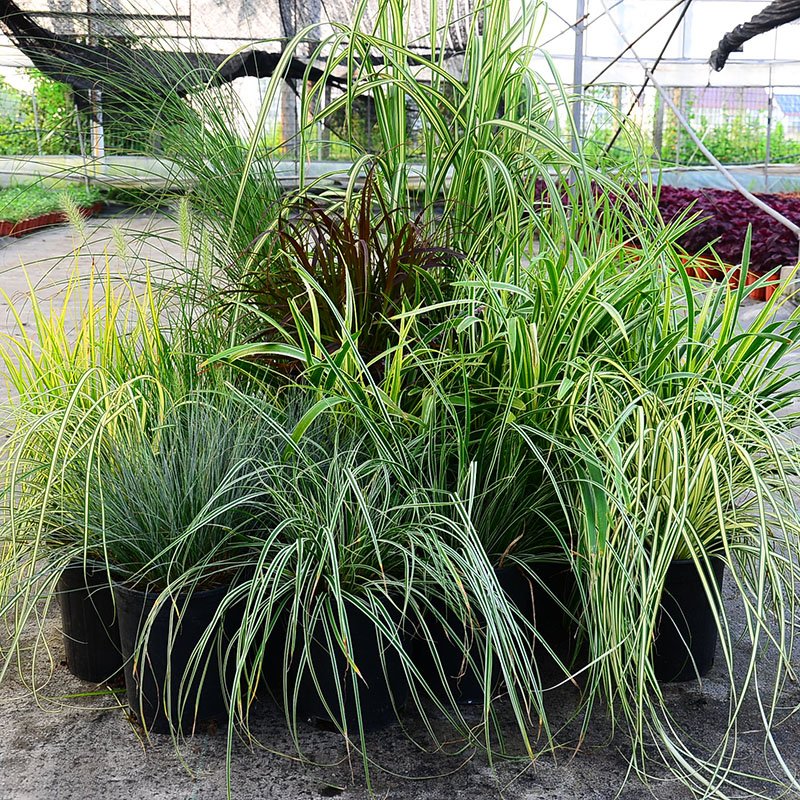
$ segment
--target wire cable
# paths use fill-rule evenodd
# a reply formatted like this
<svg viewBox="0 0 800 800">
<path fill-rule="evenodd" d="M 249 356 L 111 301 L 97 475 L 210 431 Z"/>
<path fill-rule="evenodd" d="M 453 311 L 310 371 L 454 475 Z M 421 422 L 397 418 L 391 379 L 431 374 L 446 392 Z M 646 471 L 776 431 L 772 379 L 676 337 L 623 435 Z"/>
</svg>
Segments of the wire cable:
<svg viewBox="0 0 800 800">
<path fill-rule="evenodd" d="M 675 23 L 660 52 L 653 65 L 652 72 L 658 67 L 665 54 L 668 47 L 686 15 L 693 0 L 685 0 L 685 5 L 681 13 Z M 645 79 L 640 89 L 636 95 L 627 112 L 626 119 L 629 119 L 634 109 L 640 102 L 649 83 L 650 79 L 646 73 Z M 606 154 L 611 149 L 622 131 L 624 123 L 619 125 L 604 151 Z M 612 24 L 616 25 L 612 18 Z M 630 48 L 632 51 L 632 44 Z"/>
<path fill-rule="evenodd" d="M 566 23 L 567 27 L 540 44 L 537 44 L 537 49 L 542 49 L 555 40 L 574 29 L 590 16 L 587 12 L 581 19 L 577 20 L 573 23 L 568 23 L 558 14 L 556 15 Z M 609 13 L 609 10 L 604 10 L 602 13 L 586 22 L 583 29 L 586 30 Z M 616 0 L 611 7 L 612 10 L 621 4 L 625 0 Z"/>
<path fill-rule="evenodd" d="M 627 46 L 590 81 L 583 86 L 590 86 L 597 82 L 602 75 L 616 63 L 636 44 L 656 27 L 677 8 L 681 5 L 685 3 L 687 8 L 691 0 L 678 0 L 671 7 L 654 22 L 649 26 Z M 668 44 L 677 28 L 675 28 L 667 41 Z M 683 10 L 679 22 L 680 22 L 687 11 Z M 662 50 L 659 60 L 663 54 L 664 50 Z"/>
<path fill-rule="evenodd" d="M 759 208 L 792 232 L 798 240 L 798 245 L 800 249 L 800 227 L 785 216 L 747 190 L 713 154 L 698 136 L 688 121 L 675 105 L 668 93 L 639 56 L 634 47 L 631 47 L 631 52 L 666 104 L 701 152 L 731 184 L 734 188 L 754 205 Z M 609 12 L 609 18 L 624 42 L 628 43 L 627 37 L 613 16 Z M 607 10 L 606 0 L 599 0 Z M 793 783 L 799 785 L 796 779 Z"/>
</svg>

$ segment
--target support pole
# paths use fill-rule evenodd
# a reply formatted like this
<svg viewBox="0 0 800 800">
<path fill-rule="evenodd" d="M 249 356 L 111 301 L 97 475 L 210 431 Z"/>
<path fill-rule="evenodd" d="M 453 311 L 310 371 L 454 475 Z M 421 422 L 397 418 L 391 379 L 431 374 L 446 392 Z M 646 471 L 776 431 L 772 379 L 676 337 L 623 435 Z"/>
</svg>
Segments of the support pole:
<svg viewBox="0 0 800 800">
<path fill-rule="evenodd" d="M 34 119 L 34 124 L 37 146 L 37 151 L 39 156 L 43 155 L 42 149 L 40 123 L 38 109 L 38 104 L 36 94 L 36 89 L 35 86 L 32 95 L 32 103 Z"/>
<path fill-rule="evenodd" d="M 79 143 L 80 150 L 84 168 L 84 182 L 87 193 L 89 192 L 90 188 L 88 173 L 88 167 L 87 163 L 85 142 L 83 134 L 79 107 L 75 105 L 76 120 Z"/>
<path fill-rule="evenodd" d="M 294 79 L 286 78 L 282 81 L 281 92 L 281 138 L 284 145 L 283 150 L 292 160 L 297 161 L 299 157 L 298 119 L 297 98 Z"/>
<path fill-rule="evenodd" d="M 90 121 L 91 143 L 92 159 L 103 159 L 105 155 L 105 146 L 102 105 L 102 92 L 98 89 L 93 89 L 89 93 L 92 110 Z"/>
<path fill-rule="evenodd" d="M 102 109 L 102 94 L 100 89 L 90 89 L 88 95 L 91 109 L 90 120 L 90 135 L 91 151 L 93 159 L 103 159 L 105 155 L 105 148 Z M 90 47 L 96 45 L 96 39 L 93 34 L 92 23 L 92 16 L 97 13 L 97 0 L 87 0 L 87 26 L 88 42 Z M 97 167 L 95 161 L 94 167 L 95 175 Z"/>
<path fill-rule="evenodd" d="M 583 131 L 583 96 L 584 92 L 583 81 L 584 35 L 585 0 L 577 0 L 576 13 L 576 21 L 574 26 L 575 36 L 573 71 L 573 90 L 575 97 L 572 107 L 572 115 L 574 130 L 572 145 L 573 152 L 577 152 L 579 144 Z"/>
<path fill-rule="evenodd" d="M 663 136 L 663 132 L 665 113 L 664 114 L 665 106 L 657 92 L 654 100 L 656 104 L 655 112 L 653 134 L 653 145 L 654 153 L 659 162 L 662 160 Z"/>
<path fill-rule="evenodd" d="M 669 94 L 654 76 L 652 71 L 637 54 L 635 49 L 631 48 L 632 53 L 650 81 L 678 120 L 679 125 L 683 127 L 698 149 L 729 182 L 735 189 L 752 203 L 792 232 L 798 241 L 798 258 L 800 262 L 800 227 L 778 211 L 757 197 L 743 186 L 721 162 L 714 155 L 697 135 L 687 120 L 669 96 Z M 601 0 L 606 13 L 623 40 L 628 43 L 625 35 L 608 8 L 607 0 Z"/>
<path fill-rule="evenodd" d="M 767 112 L 766 142 L 765 145 L 765 162 L 764 166 L 765 184 L 765 191 L 769 193 L 769 167 L 771 159 L 771 137 L 772 133 L 774 94 L 773 87 L 770 85 L 768 89 Z"/>
<path fill-rule="evenodd" d="M 680 123 L 680 119 L 686 119 L 688 106 L 687 99 L 687 89 L 682 87 L 677 89 L 677 105 L 681 113 L 677 115 L 679 121 L 676 127 L 676 166 L 682 165 L 683 155 L 682 149 L 683 145 L 682 126 Z"/>
<path fill-rule="evenodd" d="M 321 123 L 321 159 L 324 160 L 330 159 L 331 155 L 331 148 L 330 143 L 331 137 L 331 133 L 327 119 L 327 116 L 323 116 Z M 324 100 L 323 115 L 327 114 L 327 109 L 330 105 L 332 100 L 331 89 L 330 85 L 326 85 L 324 92 Z"/>
</svg>

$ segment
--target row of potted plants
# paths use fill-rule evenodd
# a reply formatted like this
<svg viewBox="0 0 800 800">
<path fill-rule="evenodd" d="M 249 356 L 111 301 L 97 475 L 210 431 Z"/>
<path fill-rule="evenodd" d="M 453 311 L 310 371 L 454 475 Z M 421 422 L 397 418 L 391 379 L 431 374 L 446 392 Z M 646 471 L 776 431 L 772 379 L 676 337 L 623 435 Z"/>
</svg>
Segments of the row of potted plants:
<svg viewBox="0 0 800 800">
<path fill-rule="evenodd" d="M 102 207 L 101 192 L 96 189 L 71 188 L 61 191 L 39 185 L 15 186 L 0 191 L 0 236 L 20 236 L 25 233 L 45 227 L 70 221 L 70 217 L 77 213 L 84 217 L 89 217 L 99 212 Z"/>
<path fill-rule="evenodd" d="M 793 350 L 792 326 L 760 319 L 743 340 L 731 320 L 742 295 L 707 295 L 696 330 L 681 312 L 645 351 L 616 327 L 651 292 L 652 266 L 638 258 L 619 273 L 602 264 L 550 274 L 550 287 L 529 269 L 512 291 L 479 290 L 467 305 L 456 294 L 443 300 L 453 316 L 416 315 L 414 325 L 433 325 L 437 340 L 409 339 L 395 406 L 392 401 L 392 356 L 384 355 L 379 368 L 356 349 L 350 375 L 302 308 L 294 307 L 295 336 L 306 331 L 316 344 L 309 363 L 288 371 L 285 360 L 305 352 L 267 342 L 224 349 L 197 372 L 199 346 L 215 340 L 191 312 L 194 328 L 164 329 L 163 302 L 123 283 L 124 303 L 109 277 L 106 303 L 85 308 L 75 344 L 63 335 L 61 315 L 37 314 L 43 349 L 21 336 L 6 343 L 6 369 L 21 395 L 10 453 L 4 573 L 19 634 L 41 600 L 60 598 L 71 670 L 85 679 L 105 680 L 124 664 L 130 707 L 148 730 L 192 731 L 203 718 L 221 715 L 246 728 L 254 699 L 272 692 L 294 725 L 306 718 L 334 725 L 350 736 L 397 718 L 408 701 L 422 714 L 443 713 L 463 737 L 481 739 L 464 719 L 461 703 L 478 703 L 490 725 L 494 699 L 506 696 L 527 742 L 529 714 L 546 719 L 542 672 L 546 664 L 558 682 L 581 670 L 615 675 L 608 695 L 621 691 L 633 663 L 655 681 L 701 678 L 714 662 L 723 564 L 735 570 L 756 552 L 774 568 L 784 565 L 780 550 L 793 544 L 788 476 L 793 456 L 780 440 L 785 423 L 773 413 L 792 399 L 788 373 L 761 363 L 767 341 L 777 361 Z M 675 292 L 686 277 L 678 254 L 659 276 Z M 343 326 L 347 303 L 316 289 Z M 610 346 L 639 367 L 634 375 L 601 353 Z M 362 238 L 356 261 L 329 262 L 348 277 L 370 245 Z M 370 266 L 376 276 L 393 251 L 388 245 Z M 608 602 L 607 585 L 625 588 L 615 605 Z M 339 231 L 331 225 L 328 256 L 337 251 Z M 576 275 L 595 289 L 572 294 Z M 562 325 L 547 326 L 555 302 Z M 538 377 L 524 359 L 538 352 Z M 117 656 L 114 620 L 122 637 Z M 136 319 L 133 331 L 117 324 Z"/>
<path fill-rule="evenodd" d="M 511 676 L 524 697 L 545 649 L 563 671 L 575 619 L 573 574 L 568 564 L 516 549 L 492 559 L 470 522 L 453 514 L 452 497 L 437 497 L 422 483 L 413 486 L 353 439 L 353 430 L 323 432 L 323 441 L 307 436 L 288 458 L 281 454 L 294 440 L 283 411 L 224 393 L 193 393 L 170 406 L 158 424 L 158 449 L 138 417 L 124 433 L 116 416 L 113 431 L 93 429 L 94 448 L 36 462 L 40 441 L 55 434 L 38 420 L 17 449 L 17 504 L 11 514 L 17 560 L 40 548 L 46 566 L 37 568 L 22 587 L 48 576 L 46 592 L 54 592 L 60 603 L 68 668 L 79 678 L 104 684 L 124 669 L 130 707 L 148 731 L 190 730 L 200 721 L 227 716 L 228 700 L 255 696 L 261 682 L 281 698 L 293 717 L 334 723 L 344 730 L 388 723 L 402 710 L 410 686 L 434 703 L 487 703 L 497 692 L 502 676 Z M 706 673 L 713 663 L 717 632 L 712 605 L 702 614 L 704 582 L 691 558 L 671 566 L 654 644 L 653 669 L 660 680 L 689 680 Z M 724 561 L 714 557 L 710 563 L 718 593 Z M 456 580 L 462 597 L 450 597 L 447 578 Z M 330 451 L 330 435 L 350 442 Z M 412 575 L 405 556 L 415 553 Z M 49 478 L 56 462 L 58 485 Z"/>
</svg>

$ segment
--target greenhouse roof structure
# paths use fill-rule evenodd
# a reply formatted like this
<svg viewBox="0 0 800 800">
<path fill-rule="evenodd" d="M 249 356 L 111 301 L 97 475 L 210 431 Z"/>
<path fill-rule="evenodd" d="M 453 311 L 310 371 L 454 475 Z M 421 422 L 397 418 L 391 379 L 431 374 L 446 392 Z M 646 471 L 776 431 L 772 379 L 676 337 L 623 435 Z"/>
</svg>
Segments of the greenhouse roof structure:
<svg viewBox="0 0 800 800">
<path fill-rule="evenodd" d="M 721 72 L 714 71 L 709 64 L 709 57 L 725 34 L 763 10 L 768 4 L 767 0 L 559 0 L 551 3 L 539 41 L 540 47 L 548 53 L 564 83 L 572 84 L 576 49 L 575 23 L 580 15 L 583 20 L 583 83 L 632 84 L 641 83 L 644 71 L 616 28 L 621 29 L 639 57 L 651 66 L 664 52 L 655 72 L 661 84 L 674 87 L 720 86 L 731 87 L 797 86 L 800 70 L 800 23 L 794 21 L 745 42 L 742 53 L 734 52 Z M 549 72 L 550 66 L 541 54 L 536 63 L 542 72 Z"/>
<path fill-rule="evenodd" d="M 555 0 L 541 4 L 531 24 L 540 29 L 535 65 L 546 76 L 554 68 L 565 85 L 574 85 L 576 54 L 581 58 L 580 82 L 587 86 L 596 83 L 635 85 L 644 79 L 638 56 L 651 66 L 657 62 L 657 76 L 662 86 L 791 87 L 798 85 L 800 22 L 789 23 L 745 42 L 742 52 L 731 53 L 722 72 L 715 72 L 707 62 L 723 36 L 764 9 L 768 0 Z M 319 24 L 319 39 L 334 29 L 328 23 L 351 24 L 355 0 L 274 0 L 87 0 L 63 0 L 57 4 L 43 0 L 19 0 L 18 6 L 43 29 L 63 37 L 121 35 L 156 48 L 190 49 L 190 40 L 207 53 L 226 54 L 252 46 L 278 53 L 283 41 L 310 25 Z M 456 53 L 465 39 L 475 3 L 471 0 L 455 0 L 446 45 Z M 31 61 L 0 33 L 0 68 L 29 65 Z M 428 0 L 409 0 L 420 9 L 410 17 L 420 20 L 420 31 L 427 29 Z M 409 41 L 414 42 L 415 31 L 408 31 Z M 518 7 L 521 0 L 506 0 Z M 625 39 L 633 44 L 627 49 Z"/>
</svg>

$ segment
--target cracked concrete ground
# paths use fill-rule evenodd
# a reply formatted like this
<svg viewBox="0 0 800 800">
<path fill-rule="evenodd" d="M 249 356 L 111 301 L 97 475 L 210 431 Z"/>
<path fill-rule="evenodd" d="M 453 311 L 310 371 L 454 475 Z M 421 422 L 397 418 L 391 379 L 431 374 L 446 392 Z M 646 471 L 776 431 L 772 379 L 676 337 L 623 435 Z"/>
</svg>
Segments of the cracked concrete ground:
<svg viewBox="0 0 800 800">
<path fill-rule="evenodd" d="M 182 744 L 179 758 L 169 737 L 154 736 L 148 744 L 128 719 L 114 696 L 72 677 L 65 667 L 58 617 L 55 607 L 43 623 L 53 662 L 52 675 L 34 698 L 20 675 L 9 674 L 0 689 L 0 800 L 95 799 L 124 798 L 131 800 L 215 800 L 226 797 L 226 729 L 205 730 Z M 394 800 L 506 798 L 510 800 L 603 800 L 618 797 L 628 800 L 649 796 L 664 800 L 682 800 L 692 795 L 656 766 L 648 789 L 628 773 L 629 743 L 623 735 L 611 733 L 602 710 L 597 710 L 587 738 L 576 752 L 577 721 L 569 722 L 579 701 L 579 689 L 569 684 L 546 693 L 548 713 L 555 722 L 566 724 L 562 749 L 534 760 L 498 761 L 491 765 L 483 753 L 468 749 L 458 754 L 428 753 L 413 745 L 398 725 L 369 736 L 369 753 L 379 768 L 371 770 L 373 795 Z M 338 796 L 348 800 L 364 800 L 368 795 L 362 762 L 338 734 L 302 727 L 298 738 L 307 761 L 299 760 L 280 711 L 267 702 L 254 712 L 253 728 L 262 746 L 250 746 L 234 738 L 231 762 L 232 798 L 298 800 Z M 73 236 L 63 226 L 0 243 L 0 286 L 24 309 L 25 284 L 21 261 L 44 296 L 57 296 L 72 265 Z M 665 687 L 665 700 L 677 724 L 696 742 L 697 750 L 717 748 L 725 734 L 731 692 L 726 670 L 718 663 L 702 684 L 690 683 Z M 79 257 L 87 264 L 93 257 L 102 259 L 104 246 L 112 248 L 108 225 L 119 224 L 141 256 L 163 264 L 182 257 L 172 225 L 162 217 L 125 216 L 117 220 L 97 219 L 88 222 L 90 236 Z M 734 770 L 766 776 L 778 768 L 768 746 L 759 709 L 751 692 L 740 715 Z M 779 717 L 788 717 L 770 730 L 789 771 L 800 775 L 800 716 L 793 713 L 800 705 L 800 688 L 791 682 L 782 694 Z M 745 623 L 727 579 L 724 592 L 734 635 L 742 634 Z M 174 240 L 165 249 L 149 250 L 141 234 L 158 227 Z M 408 731 L 429 747 L 419 721 L 411 715 L 404 721 Z M 735 649 L 737 677 L 744 674 L 748 650 L 741 644 Z M 792 797 L 777 784 L 758 787 L 764 797 Z M 766 692 L 775 667 L 764 657 L 761 687 Z M 0 301 L 0 331 L 12 331 L 7 307 Z M 761 310 L 755 302 L 743 309 L 743 323 Z M 501 716 L 510 728 L 510 712 L 499 700 Z M 41 652 L 39 676 L 51 672 Z"/>
</svg>

